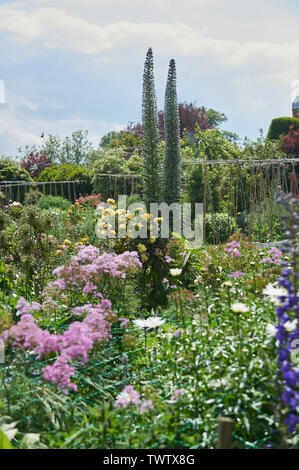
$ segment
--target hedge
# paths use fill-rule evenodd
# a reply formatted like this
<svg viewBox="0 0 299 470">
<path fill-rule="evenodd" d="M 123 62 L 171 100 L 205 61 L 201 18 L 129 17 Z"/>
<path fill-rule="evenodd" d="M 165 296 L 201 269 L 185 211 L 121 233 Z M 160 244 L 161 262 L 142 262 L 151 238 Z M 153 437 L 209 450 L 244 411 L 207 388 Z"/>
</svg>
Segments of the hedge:
<svg viewBox="0 0 299 470">
<path fill-rule="evenodd" d="M 290 126 L 294 126 L 295 131 L 299 128 L 299 118 L 283 117 L 281 118 L 277 118 L 272 120 L 268 133 L 267 138 L 270 140 L 276 140 L 280 138 L 281 136 L 286 135 L 288 134 Z"/>
</svg>

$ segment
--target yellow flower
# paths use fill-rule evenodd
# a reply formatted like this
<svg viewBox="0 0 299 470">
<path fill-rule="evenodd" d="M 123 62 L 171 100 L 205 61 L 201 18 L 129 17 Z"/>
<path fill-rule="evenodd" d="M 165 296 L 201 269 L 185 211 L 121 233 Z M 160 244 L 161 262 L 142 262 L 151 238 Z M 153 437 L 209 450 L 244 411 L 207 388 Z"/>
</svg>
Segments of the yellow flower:
<svg viewBox="0 0 299 470">
<path fill-rule="evenodd" d="M 233 285 L 231 281 L 226 281 L 222 283 L 222 287 L 229 287 L 229 288 L 233 287 Z"/>
<path fill-rule="evenodd" d="M 154 220 L 154 222 L 162 222 L 164 220 L 163 217 L 156 217 Z"/>
<path fill-rule="evenodd" d="M 73 243 L 68 239 L 65 239 L 64 242 L 65 245 L 69 246 Z"/>
<path fill-rule="evenodd" d="M 140 253 L 142 253 L 146 251 L 147 249 L 145 245 L 140 243 L 140 244 L 137 245 L 137 248 Z"/>
<path fill-rule="evenodd" d="M 126 215 L 126 219 L 130 220 L 134 219 L 133 218 L 132 214 L 127 213 Z"/>
<path fill-rule="evenodd" d="M 57 250 L 56 253 L 56 255 L 59 255 L 63 252 L 61 250 Z"/>
<path fill-rule="evenodd" d="M 107 203 L 110 204 L 115 204 L 115 200 L 110 198 L 108 200 L 107 198 Z"/>
<path fill-rule="evenodd" d="M 152 236 L 151 236 L 149 240 L 149 241 L 151 244 L 155 242 L 156 241 L 156 237 Z"/>
<path fill-rule="evenodd" d="M 141 257 L 142 262 L 144 262 L 148 261 L 148 256 L 144 254 L 142 254 Z"/>
</svg>

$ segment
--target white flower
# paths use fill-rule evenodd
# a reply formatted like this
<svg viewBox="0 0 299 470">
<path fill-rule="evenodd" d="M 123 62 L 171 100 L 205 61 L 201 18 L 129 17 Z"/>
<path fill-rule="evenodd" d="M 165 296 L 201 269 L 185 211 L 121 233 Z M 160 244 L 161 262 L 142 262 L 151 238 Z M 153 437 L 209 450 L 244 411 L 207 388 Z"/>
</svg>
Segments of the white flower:
<svg viewBox="0 0 299 470">
<path fill-rule="evenodd" d="M 151 317 L 146 320 L 148 329 L 149 328 L 156 328 L 160 326 L 165 323 L 165 320 L 164 320 L 159 317 Z"/>
<path fill-rule="evenodd" d="M 156 328 L 160 326 L 165 323 L 165 320 L 164 320 L 159 317 L 149 317 L 148 319 L 144 320 L 141 319 L 133 320 L 133 323 L 140 328 Z"/>
<path fill-rule="evenodd" d="M 290 321 L 287 321 L 284 325 L 284 329 L 285 327 L 286 331 L 290 333 L 296 330 L 297 326 L 297 319 L 296 319 L 292 321 L 288 320 Z"/>
<path fill-rule="evenodd" d="M 133 323 L 140 328 L 146 328 L 147 326 L 147 320 L 137 319 L 138 320 L 133 320 Z"/>
<path fill-rule="evenodd" d="M 235 303 L 231 305 L 231 310 L 236 313 L 244 313 L 249 311 L 250 310 L 249 307 L 242 303 Z"/>
<path fill-rule="evenodd" d="M 173 268 L 171 269 L 170 270 L 170 274 L 175 277 L 179 276 L 181 274 L 182 270 L 182 269 L 177 268 Z"/>
<path fill-rule="evenodd" d="M 270 336 L 275 336 L 277 331 L 277 330 L 276 326 L 270 323 L 268 325 L 267 323 L 266 329 Z"/>
<path fill-rule="evenodd" d="M 263 294 L 269 297 L 271 302 L 276 303 L 278 302 L 278 297 L 285 296 L 287 295 L 287 290 L 283 288 L 279 287 L 275 287 L 273 284 L 269 283 L 263 291 Z"/>
</svg>

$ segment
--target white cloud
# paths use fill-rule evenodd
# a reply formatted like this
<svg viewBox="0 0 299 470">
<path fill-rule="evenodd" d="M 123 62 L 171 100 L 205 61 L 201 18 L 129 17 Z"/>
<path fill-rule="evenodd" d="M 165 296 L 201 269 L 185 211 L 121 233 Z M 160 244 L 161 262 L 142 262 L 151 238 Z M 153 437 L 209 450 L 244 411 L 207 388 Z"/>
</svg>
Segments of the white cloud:
<svg viewBox="0 0 299 470">
<path fill-rule="evenodd" d="M 63 9 L 47 8 L 39 8 L 28 12 L 23 8 L 10 5 L 3 5 L 0 9 L 0 30 L 10 35 L 21 44 L 31 43 L 42 44 L 44 48 L 69 50 L 77 54 L 92 55 L 99 55 L 104 52 L 127 45 L 133 41 L 137 44 L 151 44 L 156 45 L 170 53 L 185 56 L 204 56 L 223 66 L 241 66 L 249 64 L 252 60 L 268 60 L 285 67 L 296 67 L 299 60 L 299 41 L 287 42 L 261 41 L 241 41 L 215 38 L 207 34 L 205 29 L 195 28 L 183 23 L 178 23 L 165 24 L 157 22 L 136 22 L 124 21 L 103 25 L 94 24 L 85 19 L 69 15 Z"/>
<path fill-rule="evenodd" d="M 49 134 L 56 134 L 63 138 L 70 135 L 75 130 L 84 129 L 88 129 L 89 133 L 88 136 L 90 141 L 97 145 L 103 135 L 112 130 L 119 130 L 125 127 L 123 124 L 101 120 L 85 119 L 74 117 L 64 119 L 52 120 L 43 119 L 37 116 L 33 118 L 29 116 L 25 118 L 17 113 L 13 105 L 6 105 L 4 109 L 0 107 L 0 131 L 1 153 L 5 153 L 9 155 L 16 156 L 16 149 L 28 145 L 38 145 L 42 143 L 42 138 L 40 137 L 43 132 L 46 137 Z"/>
</svg>

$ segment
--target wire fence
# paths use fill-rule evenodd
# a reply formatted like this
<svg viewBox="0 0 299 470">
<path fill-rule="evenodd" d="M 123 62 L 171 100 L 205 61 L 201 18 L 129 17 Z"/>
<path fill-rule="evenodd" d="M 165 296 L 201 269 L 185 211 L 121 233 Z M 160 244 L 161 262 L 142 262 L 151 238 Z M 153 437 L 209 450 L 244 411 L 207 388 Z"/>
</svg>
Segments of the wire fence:
<svg viewBox="0 0 299 470">
<path fill-rule="evenodd" d="M 17 427 L 22 432 L 46 433 L 54 436 L 59 428 L 56 421 L 65 422 L 74 420 L 74 410 L 78 409 L 83 410 L 88 406 L 100 408 L 105 401 L 114 401 L 117 394 L 128 384 L 133 385 L 142 393 L 142 384 L 146 384 L 162 390 L 162 381 L 166 378 L 162 372 L 166 364 L 158 360 L 153 356 L 145 358 L 143 347 L 125 349 L 121 344 L 123 330 L 114 328 L 113 338 L 101 349 L 100 354 L 95 353 L 86 365 L 77 369 L 75 380 L 78 387 L 78 392 L 67 396 L 58 393 L 54 386 L 46 383 L 42 376 L 42 369 L 47 365 L 52 364 L 53 360 L 43 361 L 37 360 L 33 354 L 29 354 L 10 361 L 15 353 L 11 351 L 11 358 L 7 357 L 7 365 L 0 365 L 6 384 L 6 394 L 2 387 L 1 401 L 6 401 L 5 414 L 9 414 L 12 419 L 17 421 Z M 196 446 L 189 444 L 180 436 L 186 433 L 195 434 L 194 424 L 192 420 L 182 425 L 171 442 L 175 448 L 190 449 L 197 449 L 204 448 L 200 441 Z M 250 442 L 235 432 L 232 434 L 233 447 L 247 449 L 262 449 L 272 439 L 271 435 Z M 111 437 L 108 444 L 109 448 L 119 448 L 119 442 L 124 440 L 127 430 L 125 416 L 117 434 Z M 216 445 L 217 439 L 217 421 L 220 413 L 214 410 L 209 417 L 210 421 L 214 423 L 209 440 Z M 169 436 L 161 433 L 155 442 L 146 448 L 163 448 L 165 442 L 169 442 Z M 209 398 L 217 397 L 219 405 L 223 402 L 218 390 L 210 392 Z M 145 433 L 150 431 L 151 425 L 138 426 L 138 432 Z M 81 435 L 90 431 L 88 427 L 80 430 Z M 82 448 L 76 441 L 71 448 Z M 136 335 L 136 331 L 128 329 L 127 333 Z M 161 400 L 168 400 L 170 396 L 162 395 Z M 65 436 L 65 443 L 69 443 L 70 436 Z M 258 411 L 259 416 L 265 416 L 264 412 Z M 255 403 L 260 403 L 260 397 Z M 64 447 L 63 441 L 60 447 Z M 254 401 L 252 407 L 256 406 Z"/>
<path fill-rule="evenodd" d="M 236 228 L 246 234 L 250 240 L 261 242 L 275 240 L 277 236 L 277 227 L 279 216 L 275 202 L 277 197 L 282 194 L 290 192 L 297 196 L 299 192 L 299 159 L 292 158 L 280 160 L 207 160 L 186 161 L 182 162 L 182 174 L 181 185 L 183 202 L 203 203 L 203 211 L 204 241 L 215 244 L 223 242 Z M 0 189 L 5 195 L 6 201 L 13 200 L 23 202 L 28 191 L 33 188 L 37 189 L 44 195 L 62 196 L 73 202 L 81 195 L 89 194 L 93 191 L 90 182 L 85 181 L 64 181 L 38 182 L 16 181 L 0 181 Z M 97 192 L 101 194 L 103 200 L 110 198 L 117 200 L 118 195 L 126 195 L 132 197 L 136 195 L 142 198 L 143 187 L 141 174 L 97 174 Z"/>
</svg>

